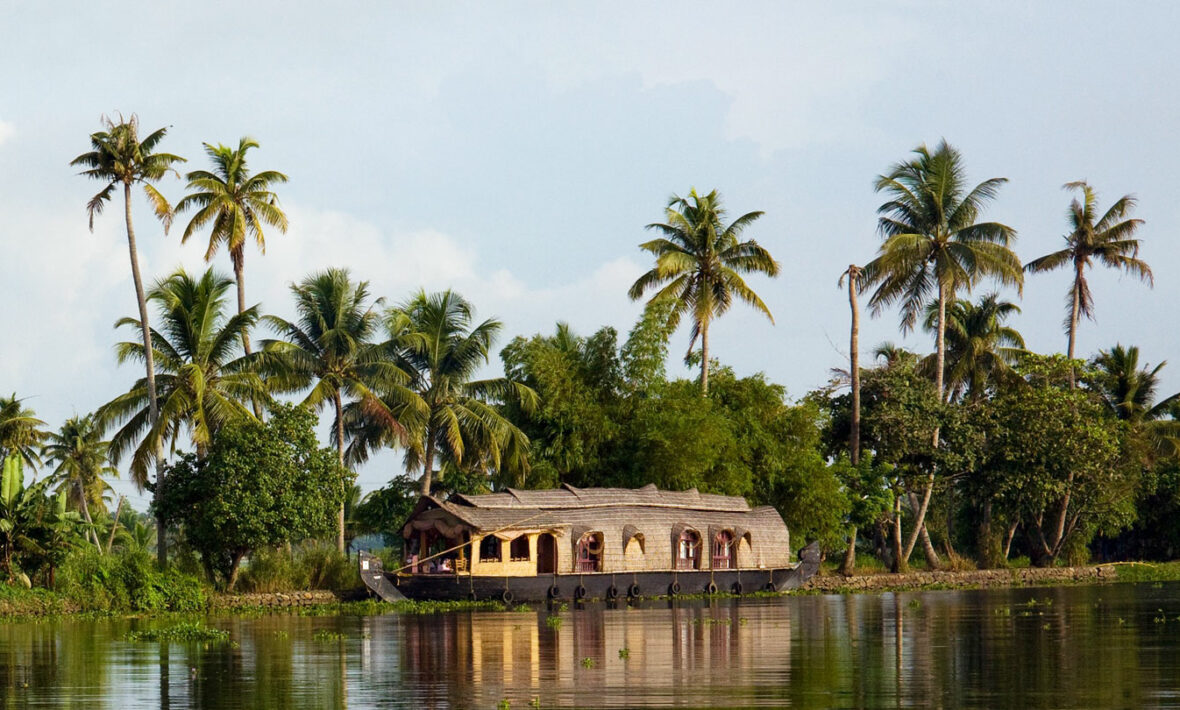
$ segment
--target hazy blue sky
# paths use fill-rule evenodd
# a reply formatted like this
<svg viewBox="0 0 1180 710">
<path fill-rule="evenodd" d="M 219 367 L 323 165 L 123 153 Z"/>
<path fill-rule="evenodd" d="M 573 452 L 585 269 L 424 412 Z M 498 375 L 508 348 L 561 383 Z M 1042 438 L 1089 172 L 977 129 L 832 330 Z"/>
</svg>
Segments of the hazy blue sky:
<svg viewBox="0 0 1180 710">
<path fill-rule="evenodd" d="M 114 320 L 135 311 L 120 209 L 111 209 L 89 234 L 83 205 L 97 189 L 68 167 L 104 114 L 137 112 L 145 128 L 172 127 L 163 148 L 203 166 L 202 141 L 230 143 L 247 134 L 262 142 L 251 165 L 287 171 L 292 181 L 280 192 L 292 223 L 288 235 L 269 234 L 267 256 L 247 253 L 247 296 L 270 312 L 291 315 L 286 286 L 312 269 L 345 265 L 395 302 L 416 288 L 454 287 L 506 324 L 505 337 L 551 330 L 560 318 L 584 334 L 609 324 L 625 333 L 639 312 L 624 291 L 649 262 L 636 247 L 672 192 L 719 188 L 734 215 L 759 208 L 768 214 L 750 231 L 784 263 L 780 279 L 753 281 L 776 316 L 776 326 L 740 307 L 717 324 L 711 341 L 716 356 L 744 374 L 763 370 L 797 397 L 823 382 L 846 355 L 848 305 L 835 280 L 850 262 L 865 263 L 876 250 L 874 178 L 918 144 L 945 137 L 964 152 L 971 179 L 1011 178 L 987 216 L 1018 228 L 1017 252 L 1025 261 L 1060 247 L 1069 180 L 1087 179 L 1100 190 L 1103 206 L 1127 191 L 1139 195 L 1146 257 L 1157 275 L 1154 291 L 1126 276 L 1094 274 L 1098 321 L 1080 329 L 1081 354 L 1119 342 L 1139 344 L 1147 361 L 1176 360 L 1163 374 L 1169 392 L 1180 388 L 1174 308 L 1178 300 L 1180 196 L 1178 6 L 1167 2 L 1123 4 L 1072 1 L 961 3 L 712 3 L 140 3 L 0 3 L 0 284 L 0 392 L 16 392 L 54 427 L 72 413 L 86 413 L 127 387 L 141 371 L 113 364 Z M 1061 322 L 1068 274 L 1062 272 L 1029 280 L 1017 325 L 1037 351 L 1064 350 Z M 166 236 L 140 203 L 136 211 L 143 272 L 153 279 L 175 268 L 202 269 L 203 246 Z M 863 348 L 899 337 L 892 311 L 863 325 Z M 390 480 L 401 459 L 385 455 L 361 470 L 366 490 Z M 161 190 L 177 200 L 183 185 L 170 179 Z M 904 341 L 919 350 L 931 347 L 920 333 Z M 686 330 L 673 343 L 674 357 L 684 353 Z"/>
</svg>

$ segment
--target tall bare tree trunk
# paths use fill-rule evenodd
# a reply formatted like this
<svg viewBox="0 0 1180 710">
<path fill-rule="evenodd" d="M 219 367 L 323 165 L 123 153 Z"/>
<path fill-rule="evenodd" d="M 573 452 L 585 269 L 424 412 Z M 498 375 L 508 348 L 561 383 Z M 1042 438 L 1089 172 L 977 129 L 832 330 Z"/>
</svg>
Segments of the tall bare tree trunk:
<svg viewBox="0 0 1180 710">
<path fill-rule="evenodd" d="M 1064 536 L 1068 511 L 1070 503 L 1072 490 L 1072 485 L 1074 478 L 1074 473 L 1071 469 L 1067 477 L 1067 483 L 1063 499 L 1061 503 L 1057 518 L 1053 526 L 1052 536 L 1049 542 L 1053 550 L 1056 551 L 1060 549 L 1062 540 Z"/>
<path fill-rule="evenodd" d="M 846 576 L 850 576 L 855 572 L 856 556 L 856 546 L 858 529 L 855 525 L 850 528 L 848 544 L 846 551 L 840 566 L 840 573 Z"/>
<path fill-rule="evenodd" d="M 1007 531 L 1003 549 L 1003 554 L 1004 560 L 1009 560 L 1011 547 L 1016 532 L 1019 525 L 1019 520 L 1018 520 L 1012 524 Z"/>
<path fill-rule="evenodd" d="M 851 312 L 850 345 L 851 408 L 849 447 L 850 461 L 854 467 L 859 464 L 860 437 L 861 419 L 860 403 L 861 395 L 859 363 L 859 312 L 857 298 L 857 284 L 860 274 L 860 268 L 854 265 L 850 265 L 848 270 L 849 284 L 849 300 Z"/>
<path fill-rule="evenodd" d="M 907 568 L 907 559 L 902 556 L 902 533 L 901 512 L 902 508 L 900 495 L 895 495 L 893 510 L 893 562 L 891 571 L 896 573 L 905 571 Z"/>
<path fill-rule="evenodd" d="M 708 338 L 709 322 L 706 318 L 701 325 L 702 358 L 701 369 L 701 380 L 700 380 L 702 396 L 707 396 L 708 392 L 709 358 L 709 343 Z"/>
<path fill-rule="evenodd" d="M 240 316 L 246 309 L 246 303 L 244 279 L 244 248 L 230 253 L 234 271 L 237 290 L 238 310 Z M 248 330 L 242 329 L 241 338 L 245 355 L 250 356 L 252 352 Z M 263 414 L 260 402 L 252 397 L 251 402 L 255 417 L 262 421 Z"/>
<path fill-rule="evenodd" d="M 924 551 L 929 564 L 937 567 L 938 559 L 925 528 L 925 519 L 929 506 L 935 480 L 935 471 L 931 466 L 920 506 L 916 512 L 915 526 L 907 542 L 904 553 L 904 558 L 907 563 L 918 539 L 922 535 Z M 936 372 L 935 383 L 940 404 L 944 402 L 945 332 L 946 304 L 947 297 L 945 284 L 940 280 L 938 290 L 938 322 L 936 342 Z M 933 446 L 937 449 L 940 439 L 940 428 L 936 427 L 933 434 Z"/>
<path fill-rule="evenodd" d="M 860 398 L 859 343 L 859 311 L 857 297 L 858 282 L 861 272 L 860 267 L 851 264 L 846 272 L 848 279 L 848 295 L 851 313 L 850 342 L 851 413 L 849 444 L 849 457 L 853 468 L 859 465 L 861 414 Z M 842 574 L 850 575 L 855 571 L 857 530 L 856 526 L 851 527 L 848 546 L 840 570 Z"/>
<path fill-rule="evenodd" d="M 343 405 L 339 391 L 334 394 L 334 403 L 336 411 L 336 429 L 338 456 L 338 461 L 341 471 L 341 477 L 340 484 L 342 496 L 338 512 L 338 527 L 337 544 L 338 550 L 342 555 L 345 550 L 345 505 L 344 498 L 345 490 L 343 474 L 344 468 L 344 428 L 342 416 Z"/>
<path fill-rule="evenodd" d="M 149 403 L 149 427 L 154 427 L 158 419 L 158 403 L 154 367 L 154 356 L 145 293 L 138 263 L 137 248 L 131 208 L 131 182 L 124 182 L 125 218 L 130 260 L 141 326 L 141 332 L 144 348 L 146 377 Z M 166 521 L 161 510 L 161 492 L 164 476 L 162 465 L 162 452 L 158 450 L 154 453 L 156 472 L 155 489 L 153 493 L 153 501 L 157 509 L 157 523 L 159 530 L 157 546 L 159 567 L 165 567 L 167 560 Z"/>
</svg>

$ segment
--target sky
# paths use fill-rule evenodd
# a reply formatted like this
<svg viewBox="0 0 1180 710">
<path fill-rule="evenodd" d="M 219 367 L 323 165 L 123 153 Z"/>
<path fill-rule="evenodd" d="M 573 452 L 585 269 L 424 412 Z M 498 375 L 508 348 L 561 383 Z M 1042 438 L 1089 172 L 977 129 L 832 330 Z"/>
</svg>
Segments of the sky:
<svg viewBox="0 0 1180 710">
<path fill-rule="evenodd" d="M 1095 271 L 1091 278 L 1098 318 L 1081 326 L 1077 351 L 1084 356 L 1118 343 L 1139 345 L 1146 362 L 1175 361 L 1161 372 L 1166 394 L 1180 389 L 1174 307 L 1180 295 L 1180 170 L 1180 44 L 1174 41 L 1180 5 L 1161 1 L 1118 5 L 1097 2 L 597 3 L 156 2 L 120 5 L 86 2 L 0 4 L 0 317 L 0 392 L 14 392 L 55 429 L 68 416 L 87 413 L 127 389 L 142 371 L 114 362 L 115 321 L 136 311 L 120 203 L 87 228 L 85 203 L 100 187 L 69 167 L 105 115 L 137 113 L 144 128 L 169 127 L 161 149 L 188 157 L 187 170 L 207 167 L 201 142 L 233 144 L 246 134 L 260 141 L 250 166 L 289 174 L 279 194 L 291 221 L 288 233 L 268 233 L 266 255 L 247 251 L 247 297 L 267 312 L 292 316 L 289 284 L 324 266 L 347 267 L 392 305 L 418 289 L 454 288 L 505 325 L 502 339 L 551 331 L 560 319 L 586 335 L 607 324 L 625 334 L 641 310 L 625 291 L 651 263 L 638 246 L 672 194 L 719 189 L 733 217 L 757 209 L 767 214 L 747 231 L 783 263 L 779 279 L 750 278 L 775 320 L 738 306 L 713 326 L 710 343 L 714 355 L 742 375 L 763 372 L 797 398 L 824 384 L 847 357 L 848 303 L 836 280 L 849 264 L 871 261 L 878 246 L 873 180 L 917 146 L 946 138 L 963 153 L 971 183 L 998 176 L 1010 179 L 984 217 L 1018 229 L 1015 251 L 1026 261 L 1063 246 L 1068 181 L 1088 179 L 1105 206 L 1127 192 L 1138 196 L 1143 251 L 1156 276 L 1153 290 L 1130 276 Z M 1024 310 L 1014 323 L 1035 352 L 1064 351 L 1061 323 L 1069 275 L 1064 271 L 1029 278 L 1022 293 L 1003 292 Z M 179 268 L 203 270 L 204 245 L 165 234 L 142 201 L 134 204 L 141 268 L 149 282 Z M 929 351 L 928 334 L 899 334 L 896 310 L 862 322 L 862 352 L 886 340 Z M 400 457 L 387 453 L 360 469 L 358 481 L 367 492 L 400 474 Z M 124 480 L 114 487 L 140 509 L 149 498 Z M 671 345 L 675 375 L 689 336 L 684 327 Z M 185 193 L 174 177 L 159 187 L 174 202 Z M 212 263 L 229 273 L 224 251 Z"/>
</svg>

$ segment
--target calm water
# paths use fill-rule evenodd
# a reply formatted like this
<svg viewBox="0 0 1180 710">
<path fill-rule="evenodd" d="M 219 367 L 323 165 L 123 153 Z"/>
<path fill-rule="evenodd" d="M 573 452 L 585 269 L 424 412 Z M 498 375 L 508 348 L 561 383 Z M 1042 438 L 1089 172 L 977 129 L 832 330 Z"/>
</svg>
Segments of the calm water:
<svg viewBox="0 0 1180 710">
<path fill-rule="evenodd" d="M 1180 707 L 1180 584 L 785 598 L 691 603 L 615 609 L 592 607 L 554 612 L 562 623 L 547 622 L 549 611 L 464 613 L 430 616 L 213 618 L 208 624 L 229 630 L 238 646 L 128 642 L 121 639 L 131 627 L 176 621 L 80 620 L 0 624 L 0 707 L 155 708 L 494 708 L 506 698 L 512 707 L 944 707 L 1015 708 Z M 324 630 L 345 634 L 344 640 L 314 640 Z"/>
</svg>

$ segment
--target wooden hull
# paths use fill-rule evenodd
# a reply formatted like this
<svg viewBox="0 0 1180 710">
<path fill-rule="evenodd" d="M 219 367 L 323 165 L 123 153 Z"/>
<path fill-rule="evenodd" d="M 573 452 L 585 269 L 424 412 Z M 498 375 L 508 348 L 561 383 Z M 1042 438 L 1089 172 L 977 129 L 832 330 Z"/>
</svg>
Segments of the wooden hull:
<svg viewBox="0 0 1180 710">
<path fill-rule="evenodd" d="M 495 600 L 507 603 L 589 599 L 605 600 L 661 596 L 720 593 L 745 594 L 762 591 L 783 591 L 797 588 L 813 576 L 819 568 L 820 554 L 818 546 L 813 543 L 800 551 L 800 563 L 791 568 L 762 569 L 621 572 L 617 573 L 551 574 L 535 576 L 498 577 L 458 575 L 414 575 L 400 576 L 380 571 L 379 561 L 362 553 L 362 564 L 369 574 L 362 573 L 362 577 L 371 590 L 383 598 L 389 599 L 388 585 L 392 585 L 401 595 L 414 600 Z"/>
</svg>

